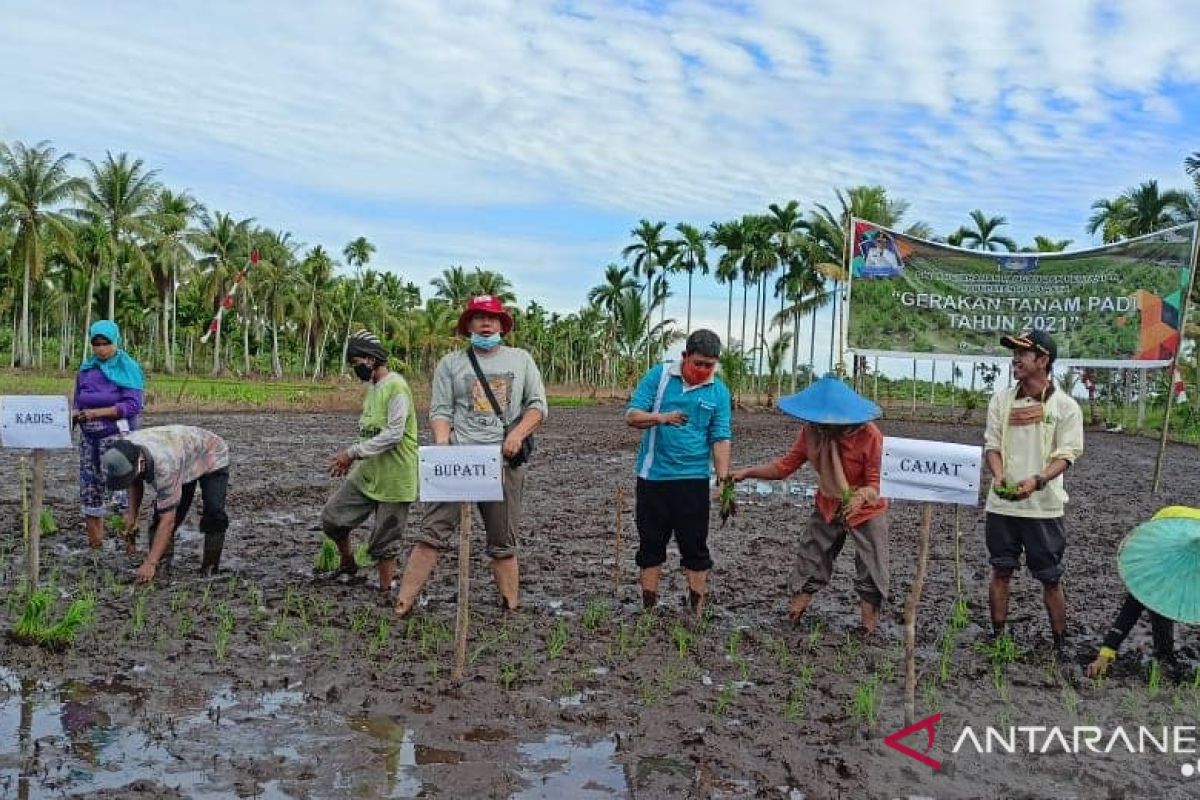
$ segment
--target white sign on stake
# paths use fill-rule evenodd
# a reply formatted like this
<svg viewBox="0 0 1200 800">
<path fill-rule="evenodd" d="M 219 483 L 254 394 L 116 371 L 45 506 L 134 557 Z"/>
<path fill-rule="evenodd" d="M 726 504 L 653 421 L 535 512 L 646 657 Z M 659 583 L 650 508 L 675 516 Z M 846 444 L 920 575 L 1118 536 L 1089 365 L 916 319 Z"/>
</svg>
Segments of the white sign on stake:
<svg viewBox="0 0 1200 800">
<path fill-rule="evenodd" d="M 64 396 L 11 395 L 0 397 L 0 445 L 7 448 L 50 449 L 67 449 L 72 448 L 68 399 Z"/>
<path fill-rule="evenodd" d="M 419 448 L 419 497 L 422 502 L 490 502 L 503 501 L 502 471 L 503 461 L 500 445 L 452 445 L 448 446 L 423 446 Z"/>
<path fill-rule="evenodd" d="M 881 495 L 889 498 L 976 506 L 978 501 L 983 452 L 981 446 L 964 445 L 932 441 L 884 437 L 881 477 Z"/>
</svg>

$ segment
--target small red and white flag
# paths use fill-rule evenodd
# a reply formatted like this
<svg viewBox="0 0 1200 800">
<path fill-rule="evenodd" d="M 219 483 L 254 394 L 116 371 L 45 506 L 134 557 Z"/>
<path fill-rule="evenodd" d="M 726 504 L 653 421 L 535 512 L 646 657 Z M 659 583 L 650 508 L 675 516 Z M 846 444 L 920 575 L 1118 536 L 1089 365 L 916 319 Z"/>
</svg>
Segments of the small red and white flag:
<svg viewBox="0 0 1200 800">
<path fill-rule="evenodd" d="M 245 283 L 247 272 L 251 265 L 257 265 L 260 260 L 259 250 L 255 249 L 250 252 L 250 264 L 238 273 L 229 291 L 222 297 L 215 316 L 211 322 L 206 333 L 200 339 L 201 343 L 207 344 L 212 335 L 218 332 L 221 326 L 223 315 L 226 310 L 230 310 L 234 307 L 236 295 L 239 287 Z"/>
<path fill-rule="evenodd" d="M 1175 396 L 1176 403 L 1187 403 L 1186 386 L 1183 377 L 1178 367 L 1175 367 L 1173 375 L 1172 388 L 1172 392 Z"/>
</svg>

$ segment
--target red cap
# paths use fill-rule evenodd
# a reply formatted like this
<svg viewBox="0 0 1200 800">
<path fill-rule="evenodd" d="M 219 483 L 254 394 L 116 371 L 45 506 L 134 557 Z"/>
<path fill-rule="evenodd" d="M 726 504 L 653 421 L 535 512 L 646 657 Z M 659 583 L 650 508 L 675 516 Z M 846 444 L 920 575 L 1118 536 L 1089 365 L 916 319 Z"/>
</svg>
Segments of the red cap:
<svg viewBox="0 0 1200 800">
<path fill-rule="evenodd" d="M 502 332 L 507 335 L 513 327 L 513 321 L 511 316 L 505 308 L 499 298 L 489 295 L 481 295 L 470 299 L 465 309 L 460 315 L 457 326 L 457 333 L 462 336 L 468 336 L 467 325 L 472 317 L 477 314 L 484 314 L 501 318 Z"/>
</svg>

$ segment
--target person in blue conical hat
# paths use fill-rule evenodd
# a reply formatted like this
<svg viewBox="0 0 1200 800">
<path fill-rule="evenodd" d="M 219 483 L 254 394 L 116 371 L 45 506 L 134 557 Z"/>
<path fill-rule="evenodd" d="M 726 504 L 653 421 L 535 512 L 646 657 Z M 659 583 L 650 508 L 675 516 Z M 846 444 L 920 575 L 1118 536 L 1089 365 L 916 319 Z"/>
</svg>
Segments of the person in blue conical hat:
<svg viewBox="0 0 1200 800">
<path fill-rule="evenodd" d="M 872 421 L 882 414 L 880 407 L 862 397 L 831 373 L 800 393 L 782 398 L 777 405 L 783 412 L 804 422 L 791 447 L 782 457 L 754 466 L 731 470 L 731 477 L 737 481 L 753 478 L 776 481 L 787 477 L 808 462 L 817 473 L 818 485 L 814 509 L 801 536 L 795 563 L 788 583 L 791 597 L 787 614 L 789 622 L 798 623 L 810 605 L 814 594 L 829 583 L 835 560 L 848 538 L 854 543 L 856 570 L 854 586 L 860 597 L 862 630 L 867 634 L 874 634 L 880 609 L 887 596 L 890 577 L 887 519 L 887 501 L 879 496 L 883 434 Z"/>
</svg>

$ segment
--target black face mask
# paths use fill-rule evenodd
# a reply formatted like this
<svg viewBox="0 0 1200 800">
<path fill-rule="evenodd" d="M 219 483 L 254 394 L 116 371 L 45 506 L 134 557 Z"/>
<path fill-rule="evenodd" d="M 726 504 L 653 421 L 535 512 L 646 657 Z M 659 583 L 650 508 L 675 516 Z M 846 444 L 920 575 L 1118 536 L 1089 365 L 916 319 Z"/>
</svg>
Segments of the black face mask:
<svg viewBox="0 0 1200 800">
<path fill-rule="evenodd" d="M 355 364 L 353 367 L 353 371 L 358 378 L 363 381 L 369 381 L 374 373 L 375 369 L 374 367 L 362 364 Z"/>
</svg>

